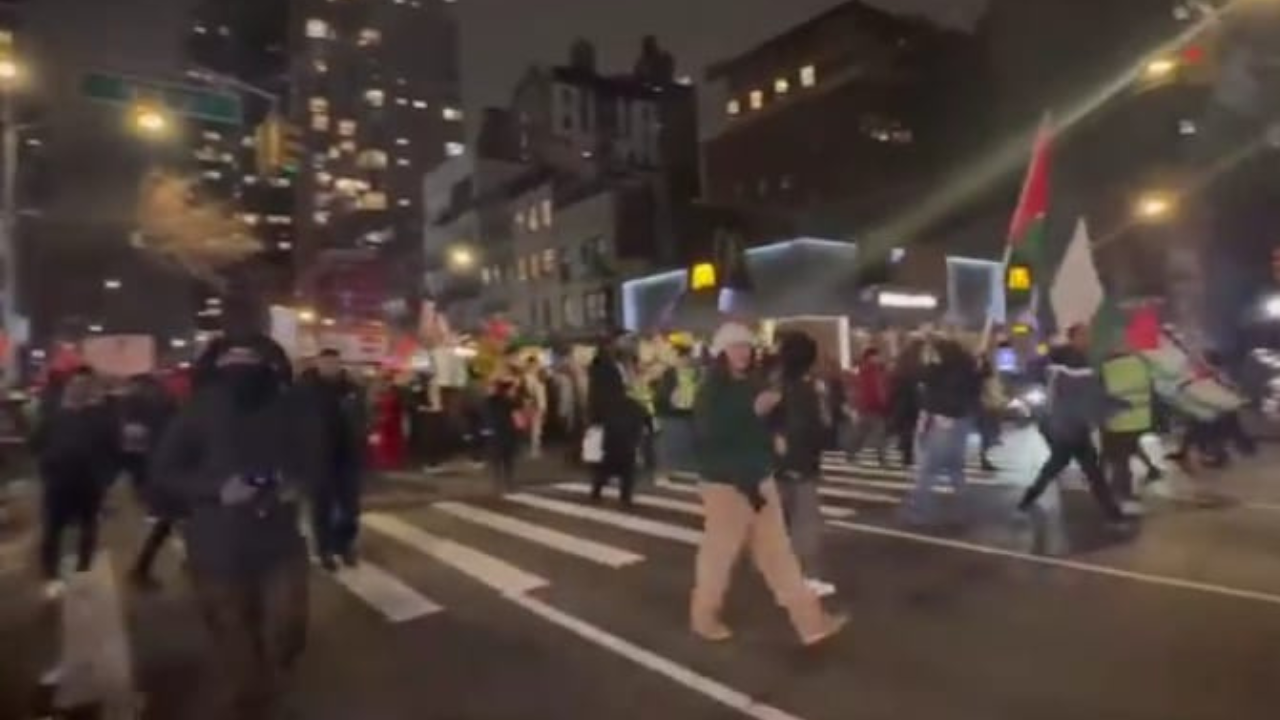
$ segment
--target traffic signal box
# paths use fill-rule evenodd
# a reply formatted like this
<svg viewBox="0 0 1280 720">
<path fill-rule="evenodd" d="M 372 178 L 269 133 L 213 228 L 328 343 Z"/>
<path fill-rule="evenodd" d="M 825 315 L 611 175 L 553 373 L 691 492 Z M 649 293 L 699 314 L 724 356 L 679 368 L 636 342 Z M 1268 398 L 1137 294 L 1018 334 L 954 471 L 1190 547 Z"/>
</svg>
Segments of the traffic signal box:
<svg viewBox="0 0 1280 720">
<path fill-rule="evenodd" d="M 294 175 L 301 169 L 301 163 L 305 150 L 300 130 L 280 117 L 272 114 L 260 124 L 256 132 L 256 150 L 258 175 L 269 177 L 281 175 Z"/>
</svg>

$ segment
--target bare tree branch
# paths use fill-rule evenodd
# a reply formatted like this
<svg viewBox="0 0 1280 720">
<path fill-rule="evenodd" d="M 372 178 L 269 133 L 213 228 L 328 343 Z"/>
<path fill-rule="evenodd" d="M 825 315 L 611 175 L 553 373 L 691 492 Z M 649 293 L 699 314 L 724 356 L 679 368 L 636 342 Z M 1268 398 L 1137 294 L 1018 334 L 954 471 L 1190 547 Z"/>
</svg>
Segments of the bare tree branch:
<svg viewBox="0 0 1280 720">
<path fill-rule="evenodd" d="M 176 264 L 197 277 L 217 282 L 219 271 L 250 257 L 262 249 L 262 244 L 228 207 L 220 203 L 197 199 L 193 179 L 152 172 L 144 178 L 139 198 L 138 221 L 143 248 Z"/>
</svg>

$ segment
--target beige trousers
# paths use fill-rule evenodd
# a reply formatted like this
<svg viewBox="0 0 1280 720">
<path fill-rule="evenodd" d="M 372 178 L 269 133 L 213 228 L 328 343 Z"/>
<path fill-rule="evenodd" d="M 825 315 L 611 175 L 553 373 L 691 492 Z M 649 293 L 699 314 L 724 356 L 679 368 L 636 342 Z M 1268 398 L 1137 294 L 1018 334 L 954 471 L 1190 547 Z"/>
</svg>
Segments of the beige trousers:
<svg viewBox="0 0 1280 720">
<path fill-rule="evenodd" d="M 704 509 L 704 531 L 696 560 L 695 583 L 691 604 L 691 619 L 695 626 L 718 622 L 724 596 L 728 589 L 736 561 L 744 545 L 749 545 L 753 562 L 764 578 L 779 605 L 786 609 L 794 628 L 803 641 L 823 631 L 826 617 L 818 599 L 805 585 L 800 566 L 788 536 L 779 495 L 775 482 L 769 479 L 760 485 L 765 504 L 758 512 L 754 510 L 744 494 L 733 486 L 703 482 L 699 487 Z"/>
</svg>

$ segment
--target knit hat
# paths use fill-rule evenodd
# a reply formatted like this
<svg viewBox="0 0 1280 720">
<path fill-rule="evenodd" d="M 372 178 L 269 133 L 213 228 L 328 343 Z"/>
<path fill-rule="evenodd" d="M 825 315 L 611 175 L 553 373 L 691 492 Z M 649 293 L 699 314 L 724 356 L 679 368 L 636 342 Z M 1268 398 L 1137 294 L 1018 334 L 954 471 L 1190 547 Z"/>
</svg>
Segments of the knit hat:
<svg viewBox="0 0 1280 720">
<path fill-rule="evenodd" d="M 711 346 L 711 352 L 713 356 L 718 356 L 724 353 L 729 346 L 739 344 L 752 345 L 755 341 L 755 334 L 746 326 L 737 322 L 726 322 L 715 332 Z"/>
</svg>

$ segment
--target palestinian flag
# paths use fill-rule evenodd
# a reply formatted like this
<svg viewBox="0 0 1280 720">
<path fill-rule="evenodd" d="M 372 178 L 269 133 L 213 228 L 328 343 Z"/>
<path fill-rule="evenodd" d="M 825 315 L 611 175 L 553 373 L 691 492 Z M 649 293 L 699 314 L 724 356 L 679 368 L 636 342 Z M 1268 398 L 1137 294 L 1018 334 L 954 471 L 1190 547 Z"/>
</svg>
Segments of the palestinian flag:
<svg viewBox="0 0 1280 720">
<path fill-rule="evenodd" d="M 1049 204 L 1049 179 L 1051 160 L 1052 132 L 1051 124 L 1046 116 L 1035 138 L 1030 161 L 1017 206 L 1013 215 L 1007 239 L 1006 254 L 1006 268 L 1024 266 L 1031 270 L 1032 290 L 1041 283 L 1040 276 L 1044 269 L 1044 251 L 1046 231 L 1046 220 Z"/>
</svg>

